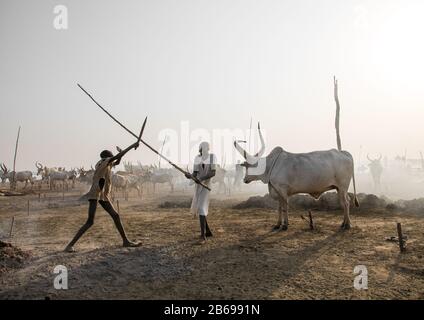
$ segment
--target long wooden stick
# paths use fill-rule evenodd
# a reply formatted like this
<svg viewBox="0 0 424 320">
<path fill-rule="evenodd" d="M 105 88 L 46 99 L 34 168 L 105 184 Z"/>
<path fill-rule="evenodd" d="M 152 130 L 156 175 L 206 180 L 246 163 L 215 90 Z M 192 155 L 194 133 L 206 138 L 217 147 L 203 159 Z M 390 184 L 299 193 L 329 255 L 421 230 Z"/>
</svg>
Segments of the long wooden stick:
<svg viewBox="0 0 424 320">
<path fill-rule="evenodd" d="M 340 152 L 342 149 L 341 142 L 339 125 L 340 119 L 340 105 L 338 95 L 338 82 L 335 76 L 334 77 L 334 97 L 336 104 L 336 110 L 335 125 L 337 140 L 337 147 Z"/>
<path fill-rule="evenodd" d="M 12 218 L 10 230 L 9 234 L 9 238 L 11 238 L 13 233 L 13 231 L 15 220 L 15 216 L 12 217 Z"/>
<path fill-rule="evenodd" d="M 15 179 L 16 169 L 16 162 L 18 146 L 20 134 L 21 127 L 19 126 L 16 143 L 15 148 L 14 157 L 13 168 L 12 181 L 11 185 L 11 189 L 14 190 L 16 189 L 16 183 Z"/>
<path fill-rule="evenodd" d="M 313 221 L 312 212 L 311 210 L 308 211 L 309 215 L 309 224 L 310 230 L 314 230 L 314 225 Z"/>
<path fill-rule="evenodd" d="M 406 249 L 405 246 L 404 238 L 402 232 L 401 223 L 397 223 L 398 240 L 399 244 L 399 248 L 401 253 L 405 252 Z"/>
<path fill-rule="evenodd" d="M 160 153 L 162 154 L 163 153 L 163 149 L 165 144 L 167 140 L 167 136 L 165 136 L 165 137 L 162 144 L 161 151 Z M 159 161 L 158 166 L 160 170 L 161 167 L 161 159 L 163 158 L 159 157 Z"/>
<path fill-rule="evenodd" d="M 125 130 L 136 138 L 139 139 L 139 137 L 130 130 L 127 128 L 118 120 L 112 115 L 96 101 L 81 85 L 77 84 L 82 91 L 87 94 L 94 103 L 100 108 L 111 118 Z M 179 171 L 184 174 L 188 174 L 188 172 L 187 172 L 175 164 L 170 160 L 161 154 L 142 139 L 140 139 L 141 144 L 142 143 L 153 152 L 162 158 Z M 193 176 L 191 176 L 191 179 L 196 183 L 200 185 L 210 191 L 211 189 L 207 186 L 203 184 L 200 180 Z"/>
</svg>

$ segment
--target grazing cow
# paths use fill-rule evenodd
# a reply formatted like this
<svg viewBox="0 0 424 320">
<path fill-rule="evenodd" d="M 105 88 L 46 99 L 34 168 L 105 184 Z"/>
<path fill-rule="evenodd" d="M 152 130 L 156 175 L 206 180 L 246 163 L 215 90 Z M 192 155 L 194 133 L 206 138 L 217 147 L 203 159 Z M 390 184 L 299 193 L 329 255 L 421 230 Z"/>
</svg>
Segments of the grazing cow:
<svg viewBox="0 0 424 320">
<path fill-rule="evenodd" d="M 140 196 L 142 195 L 141 184 L 141 177 L 133 174 L 125 173 L 127 172 L 118 171 L 117 173 L 113 173 L 112 176 L 112 182 L 113 190 L 114 192 L 121 191 L 125 194 L 130 191 L 134 189 L 137 191 L 139 197 Z"/>
<path fill-rule="evenodd" d="M 49 184 L 49 180 L 47 167 L 43 167 L 43 165 L 37 162 L 36 161 L 35 165 L 37 169 L 37 175 L 41 176 L 41 183 L 46 182 L 44 183 Z"/>
<path fill-rule="evenodd" d="M 134 174 L 127 174 L 126 177 L 128 182 L 127 184 L 127 188 L 129 192 L 134 189 L 136 190 L 139 197 L 143 196 L 142 195 L 142 186 L 141 188 L 142 182 L 142 177 Z"/>
<path fill-rule="evenodd" d="M 63 189 L 68 189 L 68 186 L 67 181 L 72 178 L 71 177 L 69 173 L 70 172 L 65 171 L 61 170 L 63 171 L 53 171 L 49 173 L 49 177 L 50 187 L 51 190 L 56 188 L 58 182 L 61 182 Z"/>
<path fill-rule="evenodd" d="M 15 173 L 14 171 L 9 171 L 9 170 L 3 163 L 0 167 L 2 172 L 1 173 L 1 179 L 3 183 L 8 179 L 11 184 L 13 181 L 13 177 L 15 180 L 15 182 L 25 182 L 25 184 L 24 188 L 26 188 L 28 184 L 29 183 L 30 183 L 32 188 L 34 183 L 32 173 L 31 171 L 20 171 Z"/>
<path fill-rule="evenodd" d="M 85 170 L 84 167 L 82 167 L 78 169 L 79 176 L 78 179 L 80 182 L 85 183 L 91 184 L 93 179 L 94 174 L 94 170 L 93 169 L 89 170 Z"/>
<path fill-rule="evenodd" d="M 171 188 L 171 192 L 175 191 L 174 190 L 174 186 L 173 175 L 170 173 L 168 173 L 163 170 L 159 170 L 155 172 L 153 172 L 150 170 L 143 175 L 142 179 L 142 183 L 149 182 L 153 184 L 153 192 L 155 192 L 156 188 L 156 184 L 161 184 L 165 183 L 169 184 Z"/>
<path fill-rule="evenodd" d="M 77 170 L 73 169 L 67 172 L 64 167 L 54 168 L 49 168 L 37 162 L 36 161 L 35 165 L 37 169 L 37 175 L 41 175 L 42 182 L 46 182 L 49 186 L 51 190 L 55 188 L 58 182 L 61 182 L 63 187 L 64 188 L 68 189 L 67 181 L 70 180 L 72 183 L 72 188 L 74 188 L 77 175 Z"/>
<path fill-rule="evenodd" d="M 370 162 L 368 166 L 369 166 L 374 185 L 375 190 L 380 190 L 381 186 L 381 177 L 383 170 L 383 166 L 381 162 L 382 156 L 380 153 L 379 158 L 373 159 L 371 159 L 367 154 L 367 158 Z"/>
<path fill-rule="evenodd" d="M 258 124 L 259 135 L 261 143 L 261 148 L 259 152 L 253 156 L 249 154 L 235 140 L 234 145 L 237 150 L 247 161 L 242 164 L 246 169 L 244 182 L 247 183 L 258 180 L 268 184 L 269 193 L 271 197 L 279 202 L 279 218 L 274 230 L 288 230 L 288 201 L 290 196 L 301 193 L 309 194 L 317 199 L 325 192 L 333 189 L 337 190 L 339 196 L 339 200 L 344 210 L 344 219 L 341 227 L 348 230 L 351 226 L 349 211 L 350 204 L 348 190 L 351 179 L 353 179 L 354 197 L 355 206 L 360 206 L 356 196 L 356 190 L 354 174 L 354 165 L 353 158 L 349 152 L 334 149 L 326 151 L 318 151 L 307 153 L 301 153 L 297 154 L 288 152 L 279 147 L 275 147 L 268 156 L 262 157 L 265 150 L 265 143 L 260 130 L 260 125 Z"/>
<path fill-rule="evenodd" d="M 125 193 L 126 193 L 128 184 L 128 180 L 127 177 L 122 175 L 113 173 L 111 178 L 113 190 L 115 192 L 119 191 L 119 190 L 124 192 Z"/>
<path fill-rule="evenodd" d="M 218 192 L 219 194 L 222 190 L 225 195 L 227 187 L 227 186 L 225 182 L 226 176 L 227 171 L 222 167 L 219 165 L 217 165 L 216 168 L 216 173 L 212 180 L 212 183 L 218 183 Z"/>
<path fill-rule="evenodd" d="M 233 185 L 234 190 L 240 190 L 242 185 L 241 182 L 243 181 L 243 177 L 244 173 L 243 167 L 240 162 L 239 160 L 235 166 L 235 171 Z"/>
</svg>

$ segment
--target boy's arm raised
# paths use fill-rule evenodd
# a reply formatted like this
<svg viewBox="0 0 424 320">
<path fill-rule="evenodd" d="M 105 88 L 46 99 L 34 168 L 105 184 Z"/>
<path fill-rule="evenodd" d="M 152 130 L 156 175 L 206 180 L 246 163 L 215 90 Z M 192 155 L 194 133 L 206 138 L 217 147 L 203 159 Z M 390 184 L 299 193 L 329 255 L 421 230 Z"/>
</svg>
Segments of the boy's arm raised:
<svg viewBox="0 0 424 320">
<path fill-rule="evenodd" d="M 123 156 L 129 151 L 134 148 L 138 148 L 139 144 L 138 140 L 137 142 L 131 145 L 125 149 L 120 152 L 116 155 L 111 158 L 110 157 L 109 163 L 116 161 L 115 164 L 119 164 L 120 161 Z"/>
</svg>

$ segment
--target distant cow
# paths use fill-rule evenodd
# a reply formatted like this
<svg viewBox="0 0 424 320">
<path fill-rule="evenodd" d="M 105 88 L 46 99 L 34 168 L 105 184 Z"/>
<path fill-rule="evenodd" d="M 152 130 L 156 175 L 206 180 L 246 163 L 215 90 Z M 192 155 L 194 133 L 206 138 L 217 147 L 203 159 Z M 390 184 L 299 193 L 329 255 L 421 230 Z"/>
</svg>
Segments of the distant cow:
<svg viewBox="0 0 424 320">
<path fill-rule="evenodd" d="M 381 178 L 383 171 L 383 166 L 381 161 L 382 157 L 380 153 L 379 158 L 373 159 L 371 159 L 368 154 L 367 158 L 370 162 L 368 166 L 369 166 L 374 185 L 375 190 L 380 190 L 381 186 Z"/>
<path fill-rule="evenodd" d="M 32 188 L 34 183 L 33 178 L 32 172 L 30 171 L 22 171 L 18 172 L 10 171 L 9 170 L 6 166 L 7 165 L 2 164 L 1 166 L 0 164 L 1 172 L 1 179 L 3 183 L 7 180 L 11 183 L 13 183 L 13 178 L 15 182 L 25 182 L 25 184 L 24 188 L 26 188 L 28 184 L 29 183 L 30 183 Z"/>
<path fill-rule="evenodd" d="M 170 187 L 172 193 L 174 190 L 174 178 L 172 174 L 167 172 L 162 169 L 163 170 L 158 170 L 154 172 L 150 170 L 145 173 L 142 177 L 142 183 L 149 182 L 153 184 L 153 191 L 155 192 L 156 188 L 156 184 L 168 184 Z"/>
</svg>

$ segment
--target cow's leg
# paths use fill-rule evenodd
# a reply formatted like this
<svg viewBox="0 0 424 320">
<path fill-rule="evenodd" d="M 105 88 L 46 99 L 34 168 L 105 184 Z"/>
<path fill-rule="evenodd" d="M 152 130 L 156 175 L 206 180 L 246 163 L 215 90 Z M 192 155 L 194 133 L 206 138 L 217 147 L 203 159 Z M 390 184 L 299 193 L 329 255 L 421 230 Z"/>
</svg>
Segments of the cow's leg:
<svg viewBox="0 0 424 320">
<path fill-rule="evenodd" d="M 287 230 L 288 228 L 288 196 L 286 188 L 284 186 L 280 186 L 272 184 L 270 190 L 273 189 L 273 193 L 277 193 L 279 200 L 279 208 L 278 210 L 279 216 L 277 224 L 273 229 L 276 230 L 276 229 Z M 283 217 L 284 215 L 284 219 L 283 221 Z"/>
<path fill-rule="evenodd" d="M 281 200 L 280 203 L 282 203 L 282 208 L 284 216 L 284 221 L 282 226 L 281 229 L 284 230 L 284 231 L 288 229 L 288 223 L 289 225 L 288 218 L 288 198 L 287 196 Z"/>
<path fill-rule="evenodd" d="M 273 227 L 273 231 L 279 230 L 281 228 L 283 217 L 282 211 L 283 203 L 282 205 L 282 201 L 280 198 L 279 202 L 278 211 L 278 219 L 277 224 Z"/>
<path fill-rule="evenodd" d="M 350 206 L 348 192 L 344 190 L 339 190 L 338 192 L 340 203 L 344 211 L 344 218 L 341 228 L 345 230 L 350 229 L 351 225 L 349 213 L 350 209 Z"/>
</svg>

